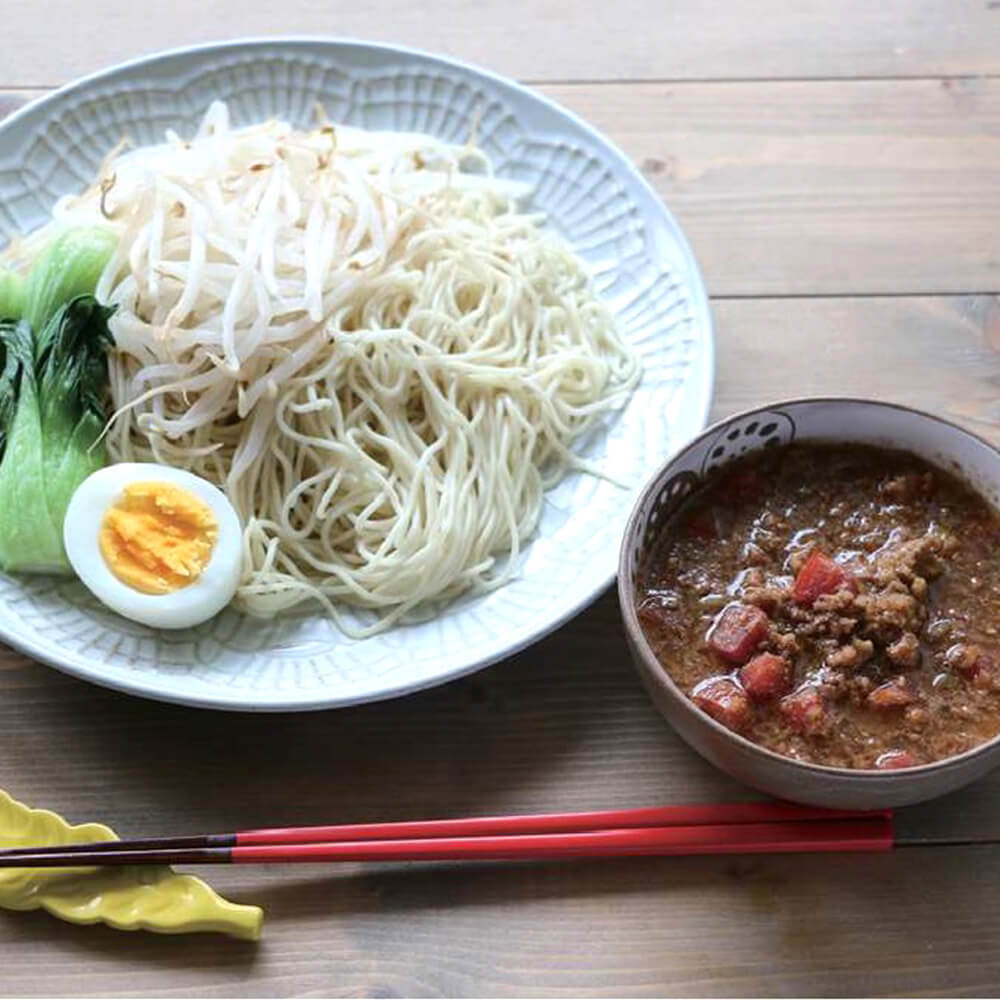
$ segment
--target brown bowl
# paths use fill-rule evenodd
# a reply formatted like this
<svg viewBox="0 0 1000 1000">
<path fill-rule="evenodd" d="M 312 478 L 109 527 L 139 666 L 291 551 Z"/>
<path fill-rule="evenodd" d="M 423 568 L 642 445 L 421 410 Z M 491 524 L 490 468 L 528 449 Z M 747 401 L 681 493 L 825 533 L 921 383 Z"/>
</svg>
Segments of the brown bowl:
<svg viewBox="0 0 1000 1000">
<path fill-rule="evenodd" d="M 769 443 L 798 441 L 851 442 L 907 450 L 938 466 L 953 469 L 995 507 L 1000 506 L 1000 452 L 981 438 L 940 418 L 905 407 L 869 400 L 826 398 L 777 403 L 734 416 L 712 426 L 664 464 L 640 494 L 628 522 L 619 560 L 618 593 L 630 652 L 644 685 L 661 713 L 689 745 L 722 770 L 749 785 L 784 799 L 834 808 L 871 809 L 900 806 L 936 797 L 972 782 L 1000 764 L 1000 736 L 953 758 L 902 770 L 861 770 L 831 767 L 797 761 L 764 748 L 729 730 L 696 707 L 661 665 L 647 641 L 636 614 L 636 585 L 641 556 L 659 536 L 661 527 L 707 476 L 746 452 L 761 449 Z"/>
</svg>

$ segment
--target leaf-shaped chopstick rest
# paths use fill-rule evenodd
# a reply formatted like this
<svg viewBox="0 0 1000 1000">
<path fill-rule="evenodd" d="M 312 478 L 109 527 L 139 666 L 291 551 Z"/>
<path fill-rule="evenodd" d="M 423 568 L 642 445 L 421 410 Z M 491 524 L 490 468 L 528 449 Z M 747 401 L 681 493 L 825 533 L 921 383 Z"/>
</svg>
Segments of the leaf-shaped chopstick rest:
<svg viewBox="0 0 1000 1000">
<path fill-rule="evenodd" d="M 169 866 L 95 869 L 0 869 L 0 907 L 16 910 L 43 909 L 64 920 L 79 924 L 104 923 L 121 930 L 145 930 L 169 934 L 206 931 L 220 932 L 251 941 L 259 939 L 263 913 L 259 907 L 230 903 L 197 877 L 176 874 Z M 0 848 L 68 844 L 119 839 L 111 829 L 96 822 L 73 826 L 52 811 L 29 808 L 0 790 Z"/>
</svg>

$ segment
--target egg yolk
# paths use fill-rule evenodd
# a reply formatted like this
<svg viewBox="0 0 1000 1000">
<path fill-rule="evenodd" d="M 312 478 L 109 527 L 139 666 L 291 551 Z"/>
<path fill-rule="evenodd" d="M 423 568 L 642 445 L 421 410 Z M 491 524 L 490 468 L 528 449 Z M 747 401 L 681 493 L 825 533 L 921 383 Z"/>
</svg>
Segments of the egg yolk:
<svg viewBox="0 0 1000 1000">
<path fill-rule="evenodd" d="M 99 538 L 101 552 L 111 572 L 123 583 L 145 594 L 167 594 L 188 586 L 199 578 L 210 560 L 218 536 L 218 525 L 210 507 L 192 493 L 164 482 L 140 482 L 129 485 L 103 518 Z"/>
</svg>

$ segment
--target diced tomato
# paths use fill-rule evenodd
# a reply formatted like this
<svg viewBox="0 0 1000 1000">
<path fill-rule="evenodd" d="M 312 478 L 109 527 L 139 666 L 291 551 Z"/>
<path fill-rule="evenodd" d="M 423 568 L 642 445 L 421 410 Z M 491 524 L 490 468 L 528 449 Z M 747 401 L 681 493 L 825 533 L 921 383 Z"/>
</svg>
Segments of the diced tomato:
<svg viewBox="0 0 1000 1000">
<path fill-rule="evenodd" d="M 914 754 L 907 750 L 893 750 L 882 754 L 876 759 L 875 766 L 878 769 L 897 769 L 915 766 L 918 762 Z"/>
<path fill-rule="evenodd" d="M 948 648 L 945 654 L 945 661 L 954 670 L 967 679 L 973 679 L 983 672 L 992 672 L 995 668 L 995 661 L 978 646 L 970 643 L 956 643 Z"/>
<path fill-rule="evenodd" d="M 902 677 L 882 684 L 868 694 L 866 701 L 870 707 L 881 710 L 888 710 L 906 707 L 917 700 L 917 696 Z"/>
<path fill-rule="evenodd" d="M 692 701 L 713 718 L 732 730 L 742 731 L 748 728 L 752 719 L 750 702 L 745 692 L 729 677 L 715 677 L 699 683 L 692 693 Z"/>
<path fill-rule="evenodd" d="M 769 700 L 786 694 L 791 686 L 791 672 L 790 665 L 784 657 L 771 653 L 760 653 L 740 669 L 739 676 L 740 682 L 751 699 L 758 701 Z"/>
<path fill-rule="evenodd" d="M 796 602 L 803 605 L 811 605 L 820 595 L 833 593 L 845 587 L 857 593 L 857 582 L 851 573 L 818 549 L 812 552 L 797 574 L 794 584 L 793 595 Z"/>
<path fill-rule="evenodd" d="M 638 617 L 647 630 L 653 633 L 653 638 L 658 638 L 660 634 L 677 630 L 684 619 L 673 601 L 665 600 L 662 594 L 650 594 L 637 607 L 636 612 Z"/>
<path fill-rule="evenodd" d="M 830 726 L 830 718 L 826 703 L 815 686 L 807 685 L 784 697 L 779 704 L 780 712 L 793 728 L 804 735 L 813 736 L 825 734 Z"/>
<path fill-rule="evenodd" d="M 709 647 L 721 657 L 730 662 L 739 664 L 744 663 L 767 633 L 769 619 L 764 611 L 755 606 L 738 603 L 731 603 L 725 607 L 716 619 L 708 633 L 707 640 Z"/>
<path fill-rule="evenodd" d="M 711 510 L 701 509 L 694 511 L 685 521 L 682 529 L 684 536 L 698 538 L 707 541 L 717 539 L 717 533 L 714 515 Z"/>
<path fill-rule="evenodd" d="M 964 662 L 965 670 L 958 668 L 965 678 L 973 683 L 979 689 L 990 691 L 1000 690 L 1000 665 L 994 657 L 977 646 L 971 644 L 967 648 L 973 652 L 966 657 Z"/>
</svg>

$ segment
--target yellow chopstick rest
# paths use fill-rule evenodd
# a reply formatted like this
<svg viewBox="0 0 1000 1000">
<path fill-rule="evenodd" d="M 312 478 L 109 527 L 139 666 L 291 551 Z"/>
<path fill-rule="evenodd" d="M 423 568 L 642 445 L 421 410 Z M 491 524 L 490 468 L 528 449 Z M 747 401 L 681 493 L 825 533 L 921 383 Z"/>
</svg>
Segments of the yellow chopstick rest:
<svg viewBox="0 0 1000 1000">
<path fill-rule="evenodd" d="M 50 869 L 0 869 L 0 907 L 15 910 L 43 909 L 60 919 L 79 924 L 104 923 L 121 930 L 146 930 L 158 933 L 220 932 L 246 940 L 259 940 L 264 912 L 259 907 L 230 903 L 199 878 L 177 874 L 168 866 L 149 867 Z M 0 789 L 0 848 L 70 844 L 118 839 L 111 829 L 97 822 L 73 826 L 52 811 L 28 808 Z"/>
</svg>

